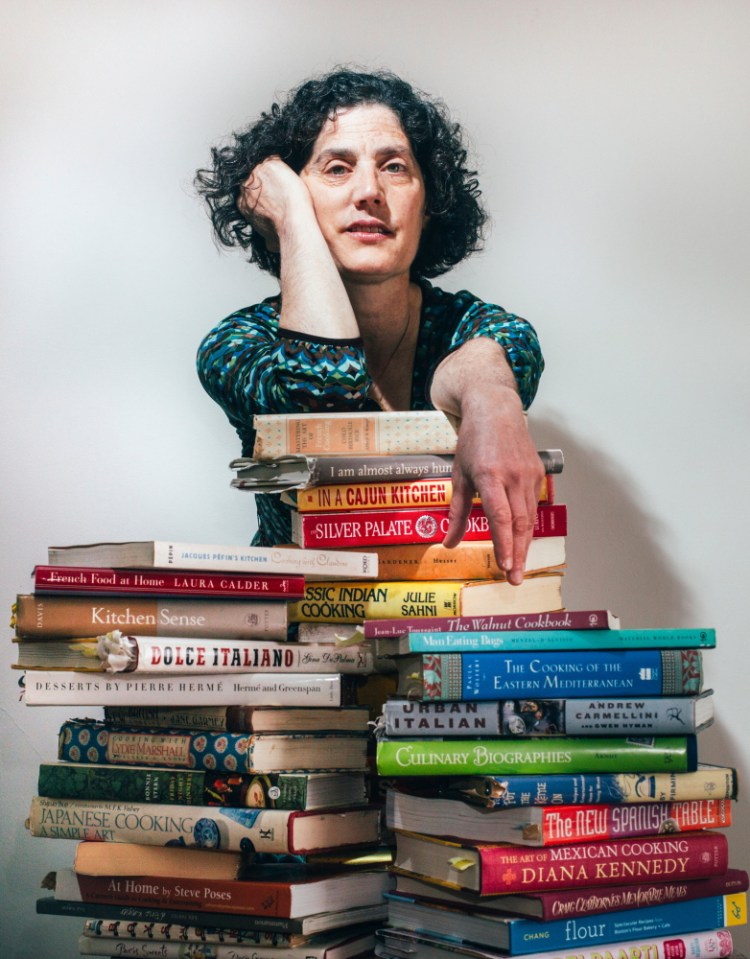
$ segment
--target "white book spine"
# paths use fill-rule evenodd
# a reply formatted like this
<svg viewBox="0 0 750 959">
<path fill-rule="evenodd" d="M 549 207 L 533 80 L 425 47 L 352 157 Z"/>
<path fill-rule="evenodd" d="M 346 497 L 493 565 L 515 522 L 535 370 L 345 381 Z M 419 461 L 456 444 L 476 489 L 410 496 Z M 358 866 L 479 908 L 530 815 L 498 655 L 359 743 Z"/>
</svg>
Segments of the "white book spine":
<svg viewBox="0 0 750 959">
<path fill-rule="evenodd" d="M 140 676 L 128 674 L 114 675 L 35 670 L 25 673 L 24 701 L 28 705 L 143 705 L 184 706 L 187 701 L 192 705 L 341 706 L 342 674 L 298 674 L 288 673 L 273 675 L 261 673 L 241 674 Z"/>
</svg>

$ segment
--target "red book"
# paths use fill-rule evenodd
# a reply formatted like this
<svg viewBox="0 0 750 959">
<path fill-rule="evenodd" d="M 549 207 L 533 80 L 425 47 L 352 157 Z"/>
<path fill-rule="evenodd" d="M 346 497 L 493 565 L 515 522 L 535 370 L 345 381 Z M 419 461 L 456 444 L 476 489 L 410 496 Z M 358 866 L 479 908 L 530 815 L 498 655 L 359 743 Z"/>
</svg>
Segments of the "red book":
<svg viewBox="0 0 750 959">
<path fill-rule="evenodd" d="M 586 629 L 600 630 L 605 629 L 620 629 L 620 620 L 607 610 L 589 610 L 581 611 L 563 610 L 552 612 L 479 616 L 421 618 L 413 617 L 406 621 L 402 619 L 365 620 L 364 625 L 364 635 L 366 639 L 387 638 L 398 638 L 412 632 L 429 632 L 508 631 L 526 630 L 531 631 L 569 629 L 575 630 Z"/>
<path fill-rule="evenodd" d="M 125 569 L 36 565 L 33 576 L 35 591 L 39 593 L 67 592 L 83 595 L 101 595 L 128 594 L 158 596 L 211 597 L 242 599 L 296 599 L 304 596 L 305 581 L 303 576 L 289 576 L 242 573 L 175 571 L 148 569 L 129 570 Z"/>
<path fill-rule="evenodd" d="M 90 876 L 77 873 L 70 869 L 57 870 L 55 884 L 55 896 L 57 900 L 195 910 L 224 913 L 293 918 L 324 912 L 379 904 L 389 885 L 388 874 L 382 870 L 364 870 L 316 873 L 297 865 L 252 866 L 252 878 L 245 880 L 197 879 L 163 876 Z"/>
<path fill-rule="evenodd" d="M 365 511 L 350 510 L 339 512 L 301 514 L 292 511 L 292 540 L 302 547 L 330 548 L 441 543 L 448 529 L 449 507 L 439 507 L 431 509 L 384 509 Z M 567 536 L 567 510 L 565 504 L 538 505 L 534 529 L 534 537 Z M 470 541 L 491 539 L 488 520 L 481 507 L 477 506 L 470 511 L 467 530 L 463 538 Z"/>
<path fill-rule="evenodd" d="M 470 890 L 483 896 L 522 892 L 530 893 L 590 886 L 700 878 L 724 874 L 728 868 L 728 843 L 725 834 L 709 831 L 642 838 L 595 841 L 567 845 L 531 848 L 505 844 L 461 843 L 410 832 L 398 832 L 394 865 L 398 870 L 452 888 Z"/>
</svg>

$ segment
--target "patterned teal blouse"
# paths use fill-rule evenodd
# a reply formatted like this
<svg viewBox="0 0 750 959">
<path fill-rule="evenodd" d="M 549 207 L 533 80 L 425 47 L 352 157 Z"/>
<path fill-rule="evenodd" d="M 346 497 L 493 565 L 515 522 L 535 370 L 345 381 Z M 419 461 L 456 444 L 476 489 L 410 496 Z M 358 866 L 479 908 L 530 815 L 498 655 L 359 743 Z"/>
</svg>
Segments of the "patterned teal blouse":
<svg viewBox="0 0 750 959">
<path fill-rule="evenodd" d="M 367 396 L 371 383 L 361 339 L 347 340 L 302 335 L 279 327 L 280 299 L 278 295 L 233 314 L 223 320 L 202 340 L 197 357 L 198 376 L 207 392 L 222 407 L 241 439 L 243 456 L 251 456 L 254 442 L 253 414 L 263 413 L 379 410 L 378 405 Z M 536 333 L 527 321 L 485 301 L 464 290 L 452 295 L 421 279 L 422 306 L 412 379 L 411 409 L 430 409 L 429 388 L 433 372 L 443 358 L 471 338 L 482 336 L 493 338 L 503 346 L 515 375 L 524 409 L 533 401 L 544 365 Z M 257 495 L 258 530 L 252 541 L 256 546 L 291 542 L 289 509 L 274 495 Z"/>
</svg>

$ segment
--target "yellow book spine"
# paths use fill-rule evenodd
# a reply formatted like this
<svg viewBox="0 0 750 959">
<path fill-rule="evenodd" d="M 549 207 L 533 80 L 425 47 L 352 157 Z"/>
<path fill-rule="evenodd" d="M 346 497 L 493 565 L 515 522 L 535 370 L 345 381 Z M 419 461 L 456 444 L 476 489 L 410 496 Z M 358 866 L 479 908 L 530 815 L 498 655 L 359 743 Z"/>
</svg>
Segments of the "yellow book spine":
<svg viewBox="0 0 750 959">
<path fill-rule="evenodd" d="M 364 582 L 314 582 L 307 585 L 304 598 L 289 605 L 289 622 L 361 623 L 365 619 L 452 616 L 458 615 L 463 582 L 435 581 L 398 581 Z"/>
<path fill-rule="evenodd" d="M 424 506 L 435 507 L 449 506 L 452 496 L 452 480 L 436 478 L 431 480 L 418 480 L 407 482 L 393 482 L 381 483 L 375 482 L 323 485 L 298 491 L 296 495 L 296 508 L 301 513 L 313 513 L 339 511 L 350 509 L 358 510 L 412 508 Z M 540 493 L 539 502 L 549 502 L 549 484 L 545 475 Z M 479 505 L 481 501 L 479 496 L 474 496 L 473 503 Z"/>
</svg>

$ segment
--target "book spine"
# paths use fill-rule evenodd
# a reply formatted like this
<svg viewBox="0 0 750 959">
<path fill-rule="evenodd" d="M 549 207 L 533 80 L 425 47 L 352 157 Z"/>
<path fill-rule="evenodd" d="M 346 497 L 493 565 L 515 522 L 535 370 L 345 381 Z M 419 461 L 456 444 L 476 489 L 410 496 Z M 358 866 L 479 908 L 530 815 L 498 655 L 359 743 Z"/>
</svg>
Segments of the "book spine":
<svg viewBox="0 0 750 959">
<path fill-rule="evenodd" d="M 398 692 L 410 698 L 420 697 L 427 700 L 467 700 L 546 696 L 574 697 L 582 695 L 645 696 L 698 694 L 702 689 L 702 663 L 700 650 L 627 650 L 566 651 L 495 653 L 438 653 L 405 657 L 398 663 L 402 682 Z"/>
<path fill-rule="evenodd" d="M 530 849 L 523 847 L 484 845 L 477 847 L 481 864 L 481 895 L 509 892 L 534 892 L 587 886 L 617 884 L 626 879 L 634 882 L 653 880 L 660 877 L 666 879 L 686 879 L 723 874 L 728 867 L 728 849 L 726 837 L 720 833 L 707 832 L 665 837 L 596 842 Z M 454 846 L 448 855 L 456 855 Z"/>
<path fill-rule="evenodd" d="M 40 764 L 37 795 L 49 798 L 146 803 L 227 807 L 255 806 L 285 810 L 301 810 L 307 807 L 308 776 L 304 774 L 267 773 L 262 776 L 187 769 L 65 762 Z"/>
<path fill-rule="evenodd" d="M 682 629 L 676 628 L 659 630 L 639 629 L 605 630 L 582 630 L 570 629 L 535 631 L 531 630 L 495 632 L 482 630 L 458 632 L 409 631 L 404 638 L 403 652 L 428 653 L 436 652 L 531 651 L 561 650 L 565 651 L 621 649 L 689 649 L 714 648 L 716 644 L 715 629 Z"/>
<path fill-rule="evenodd" d="M 220 572 L 243 571 L 308 576 L 315 578 L 356 578 L 377 576 L 377 558 L 372 554 L 358 551 L 344 552 L 339 549 L 332 550 L 235 546 L 210 546 L 181 543 L 155 542 L 154 547 L 154 567 L 159 568 L 174 568 L 182 570 L 207 570 Z"/>
<path fill-rule="evenodd" d="M 347 483 L 322 485 L 298 491 L 295 500 L 297 510 L 301 513 L 316 513 L 355 510 L 399 509 L 403 508 L 442 507 L 449 506 L 452 498 L 452 483 L 449 477 L 441 479 L 421 479 L 412 481 Z M 553 487 L 544 476 L 539 496 L 539 503 L 552 502 L 550 491 Z M 479 496 L 474 496 L 473 503 L 478 506 L 481 502 Z"/>
<path fill-rule="evenodd" d="M 83 936 L 98 940 L 148 940 L 152 942 L 167 941 L 189 943 L 225 943 L 270 946 L 288 946 L 295 945 L 301 937 L 282 933 L 245 931 L 223 927 L 151 921 L 136 921 L 89 919 L 84 922 Z"/>
<path fill-rule="evenodd" d="M 124 674 L 90 674 L 49 671 L 32 671 L 25 674 L 23 697 L 27 705 L 147 705 L 182 706 L 187 699 L 194 705 L 231 705 L 237 703 L 285 706 L 290 705 L 341 706 L 350 689 L 340 674 L 286 674 L 268 677 L 262 673 L 176 676 L 141 677 Z"/>
<path fill-rule="evenodd" d="M 134 726 L 173 729 L 190 729 L 196 731 L 250 731 L 252 726 L 243 725 L 235 728 L 229 722 L 230 707 L 222 706 L 186 707 L 182 708 L 157 706 L 104 706 L 104 721 L 109 725 Z M 247 707 L 247 717 L 252 724 L 253 707 Z M 244 707 L 239 707 L 241 718 L 245 716 Z"/>
<path fill-rule="evenodd" d="M 314 414 L 263 414 L 255 416 L 253 422 L 256 433 L 253 458 L 265 460 L 287 455 L 314 455 L 318 454 L 350 456 L 355 455 L 398 455 L 416 453 L 450 454 L 456 451 L 457 429 L 446 415 L 438 411 L 420 412 L 403 411 L 398 413 Z"/>
<path fill-rule="evenodd" d="M 617 771 L 657 772 L 667 769 L 674 771 L 687 771 L 694 767 L 695 747 L 694 736 L 655 738 L 640 742 L 636 739 L 618 738 L 568 738 L 557 742 L 529 743 L 499 739 L 471 740 L 379 740 L 376 749 L 378 773 L 383 776 L 414 776 L 475 775 L 485 770 L 500 768 L 507 774 L 611 773 Z"/>
<path fill-rule="evenodd" d="M 636 735 L 642 736 L 698 733 L 695 708 L 698 698 L 680 697 L 653 697 L 637 699 L 568 699 L 500 700 L 496 702 L 415 702 L 407 700 L 388 700 L 383 707 L 384 729 L 386 736 L 506 736 L 516 738 L 544 737 L 565 735 L 580 736 Z"/>
<path fill-rule="evenodd" d="M 186 902 L 174 907 L 112 902 L 64 899 L 46 896 L 36 900 L 36 913 L 43 915 L 57 915 L 81 918 L 91 918 L 95 921 L 118 921 L 124 924 L 139 922 L 146 924 L 156 923 L 177 926 L 193 926 L 205 928 L 207 919 L 212 919 L 224 929 L 253 930 L 285 935 L 300 934 L 304 927 L 303 920 L 279 917 L 251 915 L 240 911 L 236 913 L 223 912 L 219 903 L 214 910 L 188 908 Z M 82 896 L 81 890 L 76 886 L 77 896 Z"/>
<path fill-rule="evenodd" d="M 329 645 L 300 645 L 292 643 L 254 640 L 201 640 L 185 638 L 157 638 L 114 635 L 110 644 L 102 668 L 134 674 L 217 673 L 327 673 L 368 674 L 376 671 L 373 653 L 363 646 L 336 647 Z M 127 650 L 130 660 L 126 665 L 118 665 L 124 661 L 123 649 Z"/>
<path fill-rule="evenodd" d="M 126 594 L 130 597 L 191 597 L 262 601 L 293 599 L 303 593 L 304 576 L 265 576 L 226 572 L 221 573 L 159 570 L 131 570 L 115 568 L 56 565 L 37 565 L 34 570 L 33 581 L 36 592 L 43 594 L 62 592 L 78 594 L 109 595 Z M 160 606 L 152 604 L 142 604 L 149 615 L 155 615 Z M 38 616 L 38 612 L 33 609 L 33 615 Z"/>
<path fill-rule="evenodd" d="M 457 613 L 462 583 L 446 581 L 423 582 L 416 586 L 410 582 L 340 583 L 336 582 L 308 583 L 303 600 L 290 604 L 289 617 L 291 622 L 359 623 L 371 617 L 383 618 L 388 617 L 434 616 Z"/>
<path fill-rule="evenodd" d="M 70 901 L 79 901 L 85 904 L 109 904 L 117 906 L 136 906 L 157 909 L 190 909 L 198 912 L 235 914 L 250 913 L 257 917 L 285 917 L 291 906 L 290 892 L 283 884 L 257 883 L 232 880 L 198 880 L 187 878 L 156 877 L 152 878 L 127 877 L 87 876 L 66 870 L 57 870 L 58 888 L 61 878 L 65 878 L 64 891 L 70 894 Z"/>
<path fill-rule="evenodd" d="M 430 509 L 388 509 L 320 514 L 292 513 L 292 539 L 304 547 L 330 548 L 363 547 L 386 545 L 441 543 L 447 532 L 449 509 L 445 507 Z M 564 537 L 567 533 L 567 512 L 565 504 L 538 505 L 534 526 L 534 537 Z M 473 507 L 469 514 L 463 540 L 491 540 L 489 522 L 481 507 Z"/>
<path fill-rule="evenodd" d="M 450 480 L 454 457 L 450 454 L 407 454 L 398 456 L 389 456 L 381 455 L 376 458 L 369 456 L 316 456 L 308 458 L 310 472 L 309 487 L 334 484 L 349 484 L 355 482 L 401 482 L 442 478 Z"/>
<path fill-rule="evenodd" d="M 364 622 L 364 635 L 366 639 L 395 638 L 406 635 L 413 631 L 432 632 L 443 632 L 489 631 L 494 632 L 528 630 L 540 631 L 570 629 L 581 630 L 587 629 L 600 630 L 616 628 L 617 619 L 607 610 L 583 610 L 577 611 L 566 610 L 533 614 L 516 614 L 483 616 L 422 618 L 412 617 L 407 625 L 399 618 Z"/>
<path fill-rule="evenodd" d="M 748 875 L 745 870 L 729 869 L 725 874 L 699 879 L 684 881 L 662 881 L 604 887 L 584 888 L 535 894 L 518 902 L 536 900 L 542 909 L 539 921 L 546 921 L 623 911 L 632 912 L 637 909 L 668 906 L 710 897 L 733 897 L 746 893 L 748 886 Z M 514 897 L 508 900 L 508 910 L 515 912 Z"/>
<path fill-rule="evenodd" d="M 682 800 L 699 800 L 708 795 L 720 799 L 737 799 L 737 774 L 734 768 L 707 765 L 690 772 L 597 772 L 590 774 L 483 776 L 473 777 L 455 785 L 459 792 L 470 800 L 487 806 L 500 808 L 554 803 L 565 804 L 593 804 L 659 802 Z"/>
<path fill-rule="evenodd" d="M 562 949 L 592 946 L 598 944 L 640 938 L 644 936 L 664 936 L 681 935 L 708 930 L 745 924 L 747 920 L 747 898 L 745 892 L 735 895 L 710 897 L 706 899 L 663 906 L 649 907 L 599 915 L 596 921 L 569 919 L 547 923 L 525 920 L 509 924 L 510 950 L 517 954 L 537 952 L 541 946 L 546 949 Z"/>
<path fill-rule="evenodd" d="M 256 750 L 271 740 L 277 754 L 275 763 L 284 762 L 280 754 L 284 742 L 288 739 L 311 741 L 326 738 L 330 740 L 333 759 L 337 742 L 346 739 L 348 743 L 354 734 L 303 734 L 293 736 L 273 735 L 269 736 L 242 733 L 147 730 L 136 728 L 112 728 L 93 720 L 74 720 L 63 723 L 59 734 L 58 757 L 61 761 L 90 764 L 161 765 L 233 773 L 279 771 L 279 765 L 261 769 L 256 768 Z"/>
<path fill-rule="evenodd" d="M 145 636 L 180 636 L 205 639 L 287 639 L 287 607 L 285 602 L 247 602 L 200 600 L 180 600 L 166 601 L 136 597 L 125 599 L 94 600 L 81 596 L 20 595 L 18 599 L 15 626 L 17 635 L 32 639 L 95 636 L 113 629 L 133 631 Z M 304 582 L 300 577 L 300 590 L 289 594 L 289 599 L 304 596 Z"/>
<path fill-rule="evenodd" d="M 347 945 L 360 956 L 371 955 L 375 940 L 373 930 L 349 935 L 344 932 L 327 936 L 325 941 L 311 942 L 296 946 L 247 944 L 236 940 L 224 943 L 203 941 L 200 945 L 164 940 L 158 942 L 130 940 L 126 947 L 121 940 L 103 939 L 95 940 L 85 936 L 79 937 L 79 953 L 85 955 L 127 956 L 133 959 L 232 959 L 323 959 L 333 954 L 338 946 L 346 949 Z"/>
<path fill-rule="evenodd" d="M 295 818 L 301 814 L 294 811 L 251 808 L 226 809 L 204 806 L 177 806 L 170 804 L 135 803 L 76 799 L 72 800 L 35 796 L 32 801 L 27 827 L 33 837 L 137 843 L 161 846 L 185 843 L 191 847 L 237 851 L 252 849 L 258 852 L 295 853 L 293 835 Z"/>
<path fill-rule="evenodd" d="M 566 843 L 614 838 L 635 837 L 689 831 L 710 828 L 724 828 L 731 825 L 731 801 L 708 799 L 704 800 L 618 805 L 555 807 L 543 807 L 540 811 L 540 823 L 530 822 L 524 829 L 524 838 L 534 839 L 543 845 L 560 845 Z"/>
<path fill-rule="evenodd" d="M 464 541 L 454 548 L 448 550 L 440 543 L 391 546 L 373 546 L 372 550 L 378 556 L 379 576 L 383 580 L 480 579 L 506 580 L 506 573 L 497 564 L 491 542 L 487 540 Z M 532 539 L 526 559 L 525 568 L 527 572 L 560 566 L 565 563 L 565 537 L 550 536 Z"/>
</svg>

